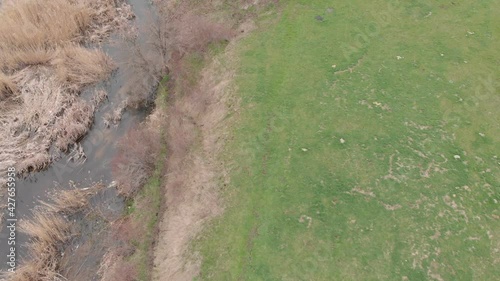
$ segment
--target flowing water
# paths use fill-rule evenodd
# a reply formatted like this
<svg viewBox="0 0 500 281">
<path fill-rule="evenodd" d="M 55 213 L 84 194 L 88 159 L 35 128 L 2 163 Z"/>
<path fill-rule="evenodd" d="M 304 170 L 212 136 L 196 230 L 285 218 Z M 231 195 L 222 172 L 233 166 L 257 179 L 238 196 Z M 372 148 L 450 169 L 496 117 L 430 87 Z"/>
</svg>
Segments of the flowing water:
<svg viewBox="0 0 500 281">
<path fill-rule="evenodd" d="M 39 205 L 39 201 L 49 201 L 54 189 L 69 189 L 71 181 L 82 187 L 87 187 L 98 181 L 102 181 L 106 186 L 112 182 L 110 163 L 116 152 L 116 143 L 131 127 L 140 123 L 147 114 L 143 111 L 125 111 L 118 126 L 105 127 L 102 116 L 115 110 L 126 97 L 121 90 L 125 83 L 126 75 L 126 69 L 119 67 L 108 81 L 104 82 L 102 86 L 108 94 L 108 99 L 96 112 L 93 126 L 88 133 L 80 142 L 81 147 L 85 153 L 86 157 L 85 161 L 79 160 L 73 161 L 70 155 L 63 155 L 45 171 L 34 173 L 23 179 L 17 179 L 16 186 L 16 216 L 19 221 L 30 217 L 33 210 Z M 114 189 L 109 188 L 92 199 L 94 205 L 102 205 L 115 216 L 122 213 L 124 206 L 123 200 L 117 195 Z M 145 25 L 151 10 L 149 0 L 129 0 L 136 17 L 134 21 L 136 26 L 141 26 Z M 0 270 L 6 270 L 8 260 L 7 256 L 10 247 L 6 241 L 10 234 L 5 221 L 0 229 Z M 123 43 L 118 36 L 112 36 L 108 42 L 103 44 L 102 48 L 114 61 L 118 61 Z M 17 266 L 24 259 L 29 258 L 25 245 L 29 241 L 29 237 L 17 230 L 16 241 Z M 144 36 L 139 35 L 138 41 L 145 40 Z M 85 98 L 91 90 L 81 95 Z"/>
</svg>

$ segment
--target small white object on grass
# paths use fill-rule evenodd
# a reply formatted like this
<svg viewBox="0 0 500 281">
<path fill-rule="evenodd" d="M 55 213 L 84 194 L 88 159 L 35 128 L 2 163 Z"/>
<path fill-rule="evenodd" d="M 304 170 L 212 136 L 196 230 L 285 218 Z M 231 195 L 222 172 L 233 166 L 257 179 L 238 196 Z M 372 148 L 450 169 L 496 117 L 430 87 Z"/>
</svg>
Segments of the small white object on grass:
<svg viewBox="0 0 500 281">
<path fill-rule="evenodd" d="M 309 149 L 303 148 L 302 147 L 302 151 L 307 152 L 308 150 Z"/>
<path fill-rule="evenodd" d="M 482 137 L 485 137 L 485 134 L 484 133 L 480 133 L 478 134 Z"/>
<path fill-rule="evenodd" d="M 346 141 L 342 138 L 340 140 L 341 145 L 342 143 L 343 145 Z"/>
<path fill-rule="evenodd" d="M 454 159 L 458 159 L 457 160 L 462 158 L 458 155 L 454 155 Z"/>
<path fill-rule="evenodd" d="M 443 58 L 444 54 L 443 53 L 440 54 Z"/>
<path fill-rule="evenodd" d="M 396 56 L 397 60 L 403 59 L 405 57 L 400 56 Z"/>
</svg>

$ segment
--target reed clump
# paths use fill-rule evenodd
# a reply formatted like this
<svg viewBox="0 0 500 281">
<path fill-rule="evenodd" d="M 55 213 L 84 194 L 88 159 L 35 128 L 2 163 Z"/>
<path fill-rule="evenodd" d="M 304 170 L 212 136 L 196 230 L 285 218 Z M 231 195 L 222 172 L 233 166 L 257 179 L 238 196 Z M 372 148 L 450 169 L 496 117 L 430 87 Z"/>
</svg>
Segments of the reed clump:
<svg viewBox="0 0 500 281">
<path fill-rule="evenodd" d="M 87 49 L 74 44 L 70 44 L 58 49 L 54 58 L 51 63 L 55 70 L 55 74 L 59 82 L 64 85 L 75 90 L 79 90 L 85 86 L 93 84 L 106 78 L 115 67 L 110 58 L 102 52 L 96 49 Z"/>
<path fill-rule="evenodd" d="M 0 101 L 5 101 L 9 100 L 11 101 L 13 100 L 11 99 L 15 97 L 14 95 L 17 91 L 17 87 L 10 77 L 5 74 L 1 72 L 0 73 Z"/>
<path fill-rule="evenodd" d="M 42 202 L 42 206 L 34 211 L 33 215 L 29 220 L 21 222 L 21 230 L 29 235 L 31 239 L 28 245 L 29 259 L 17 269 L 15 273 L 7 276 L 7 281 L 46 281 L 67 280 L 60 273 L 60 261 L 64 250 L 65 244 L 71 237 L 75 235 L 72 230 L 72 220 L 68 218 L 74 214 L 83 210 L 89 203 L 89 198 L 105 186 L 99 183 L 90 187 L 80 189 L 76 188 L 70 190 L 60 191 L 54 195 L 54 199 L 50 203 Z"/>
</svg>

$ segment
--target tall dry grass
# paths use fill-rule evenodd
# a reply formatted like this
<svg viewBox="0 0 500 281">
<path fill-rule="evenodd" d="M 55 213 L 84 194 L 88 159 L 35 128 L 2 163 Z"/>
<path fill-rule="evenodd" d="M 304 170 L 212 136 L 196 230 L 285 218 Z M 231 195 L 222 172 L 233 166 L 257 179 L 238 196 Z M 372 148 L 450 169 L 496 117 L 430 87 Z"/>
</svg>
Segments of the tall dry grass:
<svg viewBox="0 0 500 281">
<path fill-rule="evenodd" d="M 129 1 L 119 0 L 79 0 L 86 5 L 85 6 L 89 8 L 91 12 L 91 23 L 84 36 L 86 41 L 94 43 L 102 41 L 105 38 L 113 31 L 126 29 L 129 21 L 135 17 L 131 7 L 127 2 Z"/>
<path fill-rule="evenodd" d="M 105 187 L 102 183 L 98 183 L 93 186 L 85 188 L 76 188 L 68 190 L 64 190 L 57 192 L 57 195 L 53 198 L 51 203 L 45 202 L 41 202 L 46 208 L 49 211 L 53 213 L 73 213 L 81 210 L 88 205 L 88 198 L 91 196 L 96 194 L 97 192 Z"/>
<path fill-rule="evenodd" d="M 9 166 L 15 166 L 19 171 L 44 168 L 50 160 L 48 151 L 53 140 L 53 131 L 52 126 L 66 105 L 71 104 L 76 98 L 74 94 L 65 94 L 63 87 L 54 78 L 49 68 L 39 67 L 35 68 L 27 68 L 17 72 L 11 76 L 11 80 L 16 86 L 17 90 L 14 94 L 15 102 L 2 100 L 0 104 L 0 122 L 3 132 L 0 136 L 0 171 Z"/>
<path fill-rule="evenodd" d="M 69 42 L 76 43 L 100 41 L 116 28 L 124 25 L 133 15 L 130 6 L 121 1 L 111 0 L 82 0 L 78 1 L 64 0 L 8 0 L 1 6 L 0 15 L 2 22 L 0 26 L 0 69 L 15 69 L 29 65 L 46 63 L 52 59 L 59 46 Z"/>
<path fill-rule="evenodd" d="M 150 85 L 157 85 L 166 74 L 176 82 L 180 82 L 179 76 L 188 76 L 180 73 L 185 70 L 179 67 L 179 62 L 185 54 L 199 53 L 203 54 L 211 43 L 228 40 L 236 34 L 228 24 L 219 22 L 206 15 L 205 10 L 193 8 L 193 2 L 187 1 L 175 1 L 153 0 L 158 16 L 152 16 L 150 22 L 143 26 L 139 26 L 136 33 L 127 34 L 128 43 L 123 49 L 123 60 L 124 68 L 128 69 L 126 83 L 122 89 L 128 97 L 128 106 L 136 108 L 148 105 L 152 98 L 151 94 L 156 89 Z M 201 7 L 212 5 L 209 3 L 195 3 Z M 145 38 L 145 43 L 138 42 L 138 37 Z"/>
<path fill-rule="evenodd" d="M 26 221 L 21 221 L 21 230 L 30 236 L 31 239 L 28 245 L 28 250 L 30 254 L 30 258 L 18 268 L 15 273 L 7 276 L 7 281 L 44 281 L 67 280 L 59 274 L 61 254 L 68 239 L 75 235 L 71 230 L 71 220 L 67 217 L 80 211 L 88 205 L 89 198 L 105 186 L 101 184 L 96 184 L 88 188 L 61 191 L 54 196 L 53 202 L 49 203 L 43 203 L 42 207 L 35 210 L 33 217 Z"/>
<path fill-rule="evenodd" d="M 59 245 L 65 242 L 70 236 L 69 230 L 70 226 L 69 222 L 62 217 L 56 214 L 39 211 L 33 215 L 32 220 L 22 223 L 22 231 L 30 234 L 32 240 L 27 249 L 32 253 L 30 261 L 18 268 L 15 273 L 8 278 L 9 281 L 33 281 L 37 280 L 44 281 L 52 281 L 58 277 L 58 262 L 60 255 Z"/>
<path fill-rule="evenodd" d="M 99 50 L 85 48 L 86 44 L 100 41 L 121 26 L 126 24 L 133 15 L 129 6 L 122 0 L 5 0 L 0 7 L 0 124 L 2 131 L 0 138 L 0 172 L 5 170 L 7 166 L 16 166 L 21 172 L 42 169 L 48 166 L 53 158 L 49 153 L 51 146 L 64 150 L 86 133 L 91 126 L 94 110 L 85 103 L 81 103 L 78 95 L 84 87 L 98 82 L 109 76 L 114 67 L 109 57 Z"/>
<path fill-rule="evenodd" d="M 70 39 L 78 39 L 88 27 L 91 21 L 91 10 L 80 1 L 56 0 L 47 1 L 43 0 L 19 0 L 13 1 L 11 0 L 4 3 L 0 12 L 2 19 L 2 24 L 0 27 L 0 36 L 3 44 L 8 44 L 14 47 L 19 47 L 32 44 L 41 45 L 48 44 L 52 45 L 64 42 Z M 17 32 L 10 32 L 13 30 Z"/>
<path fill-rule="evenodd" d="M 17 87 L 10 77 L 6 75 L 2 72 L 0 72 L 0 101 L 13 101 L 11 100 L 15 97 L 14 95 L 17 91 Z M 7 108 L 1 108 L 0 110 L 4 110 Z"/>
<path fill-rule="evenodd" d="M 35 0 L 20 0 L 18 1 L 8 1 L 4 3 L 0 11 L 0 17 L 2 20 L 0 27 L 0 68 L 7 70 L 13 70 L 28 65 L 44 63 L 48 62 L 54 54 L 56 47 L 61 44 L 71 41 L 77 42 L 82 40 L 84 32 L 88 27 L 91 21 L 90 10 L 82 4 L 72 3 L 67 0 L 53 0 L 49 1 Z"/>
<path fill-rule="evenodd" d="M 102 80 L 108 76 L 114 68 L 114 65 L 109 57 L 101 51 L 94 49 L 86 49 L 74 44 L 70 44 L 58 49 L 53 60 L 52 60 L 50 65 L 54 67 L 56 76 L 61 83 L 73 89 L 78 90 L 87 85 L 93 84 Z"/>
</svg>

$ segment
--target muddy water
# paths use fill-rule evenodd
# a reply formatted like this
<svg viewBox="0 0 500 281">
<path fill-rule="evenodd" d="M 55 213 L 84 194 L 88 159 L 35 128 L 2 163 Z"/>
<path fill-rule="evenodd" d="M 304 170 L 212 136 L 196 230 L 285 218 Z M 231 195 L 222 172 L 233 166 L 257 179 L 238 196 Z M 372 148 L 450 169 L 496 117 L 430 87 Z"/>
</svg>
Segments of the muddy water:
<svg viewBox="0 0 500 281">
<path fill-rule="evenodd" d="M 87 158 L 73 160 L 70 154 L 60 156 L 49 169 L 30 175 L 24 179 L 18 179 L 16 183 L 16 214 L 18 220 L 29 218 L 34 210 L 39 204 L 39 200 L 49 201 L 54 189 L 64 189 L 70 187 L 70 181 L 82 187 L 88 186 L 95 182 L 102 181 L 106 186 L 112 182 L 110 163 L 117 150 L 116 144 L 119 138 L 127 132 L 130 128 L 143 120 L 146 115 L 145 111 L 126 111 L 118 125 L 107 128 L 103 121 L 103 116 L 119 107 L 122 101 L 126 98 L 121 90 L 124 84 L 126 69 L 118 68 L 109 80 L 100 85 L 108 92 L 108 99 L 96 112 L 93 126 L 86 136 L 79 142 Z M 150 4 L 148 0 L 129 0 L 135 14 L 135 25 L 144 26 L 150 14 Z M 94 204 L 106 205 L 105 208 L 115 213 L 120 213 L 124 207 L 124 203 L 113 190 L 108 190 L 99 197 L 100 202 Z M 0 229 L 0 271 L 7 269 L 7 255 L 10 246 L 7 245 L 8 230 L 5 222 Z M 117 36 L 112 36 L 109 41 L 102 46 L 103 50 L 116 61 L 121 57 L 120 48 L 123 44 Z M 21 264 L 23 258 L 28 258 L 25 245 L 30 240 L 26 235 L 18 231 L 16 236 L 17 260 L 17 265 Z M 88 96 L 88 92 L 82 94 L 84 98 Z M 146 40 L 139 35 L 139 41 Z"/>
</svg>

